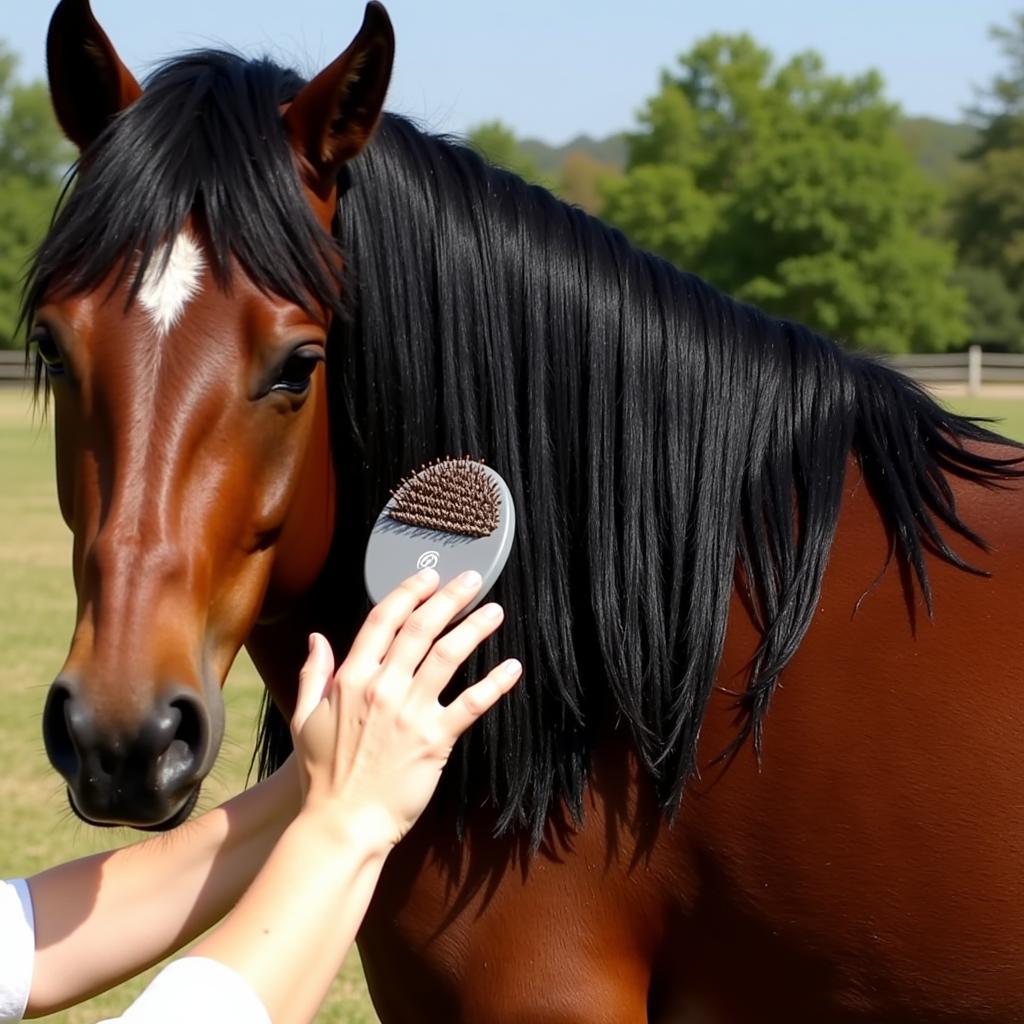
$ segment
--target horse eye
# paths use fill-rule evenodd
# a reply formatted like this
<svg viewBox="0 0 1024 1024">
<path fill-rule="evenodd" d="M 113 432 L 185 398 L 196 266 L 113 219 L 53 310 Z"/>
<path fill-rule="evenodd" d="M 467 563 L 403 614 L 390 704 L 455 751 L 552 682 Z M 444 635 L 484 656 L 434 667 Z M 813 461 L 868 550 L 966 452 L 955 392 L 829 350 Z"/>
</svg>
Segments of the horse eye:
<svg viewBox="0 0 1024 1024">
<path fill-rule="evenodd" d="M 281 369 L 275 384 L 271 387 L 271 391 L 283 391 L 294 394 L 302 394 L 308 390 L 311 377 L 316 367 L 323 359 L 322 355 L 318 350 L 303 349 L 294 352 L 287 358 Z"/>
<path fill-rule="evenodd" d="M 30 337 L 30 343 L 35 345 L 39 355 L 51 375 L 60 375 L 64 373 L 63 360 L 58 346 L 50 330 L 43 325 L 36 325 Z"/>
</svg>

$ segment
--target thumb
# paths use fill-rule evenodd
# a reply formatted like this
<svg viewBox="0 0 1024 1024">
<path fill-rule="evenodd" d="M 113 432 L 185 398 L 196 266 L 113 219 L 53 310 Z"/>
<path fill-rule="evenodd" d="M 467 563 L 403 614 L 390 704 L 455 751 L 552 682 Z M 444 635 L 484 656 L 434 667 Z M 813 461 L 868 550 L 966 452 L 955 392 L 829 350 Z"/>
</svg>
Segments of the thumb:
<svg viewBox="0 0 1024 1024">
<path fill-rule="evenodd" d="M 321 634 L 314 633 L 309 636 L 309 654 L 299 674 L 299 682 L 295 709 L 292 719 L 292 732 L 299 731 L 309 716 L 322 700 L 331 681 L 334 671 L 334 657 L 329 643 Z"/>
</svg>

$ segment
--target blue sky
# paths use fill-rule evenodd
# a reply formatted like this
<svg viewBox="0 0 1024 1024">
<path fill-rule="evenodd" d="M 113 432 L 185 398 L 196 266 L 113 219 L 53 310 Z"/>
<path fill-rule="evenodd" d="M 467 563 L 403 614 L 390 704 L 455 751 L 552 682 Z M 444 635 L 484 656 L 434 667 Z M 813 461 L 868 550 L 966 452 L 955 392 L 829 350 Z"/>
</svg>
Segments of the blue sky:
<svg viewBox="0 0 1024 1024">
<path fill-rule="evenodd" d="M 987 26 L 1006 23 L 1024 1 L 990 0 L 730 0 L 521 0 L 514 4 L 484 0 L 385 0 L 397 31 L 398 55 L 389 108 L 416 116 L 432 129 L 459 132 L 482 120 L 499 117 L 520 133 L 560 144 L 579 131 L 602 135 L 631 126 L 636 109 L 657 85 L 658 72 L 698 38 L 713 31 L 747 31 L 781 57 L 811 47 L 823 53 L 830 70 L 850 75 L 874 66 L 884 74 L 890 94 L 909 113 L 956 119 L 973 97 L 972 86 L 987 83 L 999 67 L 998 52 L 988 38 Z M 151 63 L 181 49 L 224 42 L 248 52 L 269 52 L 306 72 L 318 69 L 347 45 L 361 20 L 362 4 L 354 0 L 93 0 L 93 9 L 129 65 L 139 74 Z M 22 55 L 23 77 L 42 76 L 45 32 L 52 5 L 46 0 L 6 0 L 0 35 Z"/>
</svg>

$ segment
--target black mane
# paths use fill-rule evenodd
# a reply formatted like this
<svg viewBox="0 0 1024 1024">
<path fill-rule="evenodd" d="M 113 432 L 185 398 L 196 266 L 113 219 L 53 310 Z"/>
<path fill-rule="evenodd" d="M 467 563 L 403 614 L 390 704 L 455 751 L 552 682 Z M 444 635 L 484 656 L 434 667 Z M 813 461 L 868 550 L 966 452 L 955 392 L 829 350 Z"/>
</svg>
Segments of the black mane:
<svg viewBox="0 0 1024 1024">
<path fill-rule="evenodd" d="M 303 204 L 276 110 L 301 82 L 270 64 L 204 52 L 167 65 L 99 143 L 42 248 L 28 294 L 28 310 L 50 279 L 85 288 L 99 281 L 125 250 L 151 254 L 195 206 L 203 212 L 223 271 L 229 251 L 261 285 L 301 303 L 311 294 L 340 312 L 328 357 L 333 443 L 341 482 L 338 531 L 352 555 L 337 609 L 345 630 L 354 631 L 367 609 L 359 581 L 360 545 L 395 481 L 432 457 L 467 453 L 482 457 L 507 479 L 517 506 L 517 544 L 495 594 L 507 610 L 507 623 L 481 660 L 515 654 L 527 665 L 523 683 L 470 735 L 448 773 L 460 801 L 491 800 L 504 828 L 527 828 L 536 840 L 555 801 L 580 814 L 592 743 L 613 726 L 628 731 L 670 814 L 694 768 L 696 740 L 721 657 L 731 594 L 738 580 L 752 595 L 764 637 L 743 703 L 756 740 L 774 685 L 811 623 L 836 525 L 850 453 L 855 455 L 897 545 L 931 607 L 925 551 L 969 570 L 946 540 L 952 534 L 983 544 L 956 512 L 946 474 L 984 482 L 1020 475 L 1019 465 L 976 453 L 963 443 L 1003 441 L 976 423 L 945 411 L 908 379 L 809 330 L 731 300 L 703 281 L 635 248 L 617 231 L 485 162 L 464 145 L 424 133 L 400 117 L 386 116 L 369 148 L 351 165 L 336 228 L 347 268 L 342 307 L 338 280 L 325 280 L 319 255 L 329 246 Z M 280 762 L 288 733 L 271 711 L 261 737 L 263 770 Z"/>
</svg>

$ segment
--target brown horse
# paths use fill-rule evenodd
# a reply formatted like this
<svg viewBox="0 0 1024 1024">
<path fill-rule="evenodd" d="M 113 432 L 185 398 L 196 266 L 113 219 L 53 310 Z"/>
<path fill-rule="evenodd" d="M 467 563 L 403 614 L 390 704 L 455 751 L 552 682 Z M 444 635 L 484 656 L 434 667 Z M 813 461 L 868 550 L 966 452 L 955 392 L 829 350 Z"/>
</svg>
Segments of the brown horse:
<svg viewBox="0 0 1024 1024">
<path fill-rule="evenodd" d="M 240 645 L 248 646 L 273 698 L 263 736 L 266 766 L 281 758 L 280 710 L 289 710 L 308 631 L 319 628 L 341 649 L 366 611 L 358 568 L 368 530 L 389 486 L 430 456 L 468 452 L 488 459 L 509 482 L 520 515 L 516 550 L 498 590 L 509 616 L 497 648 L 527 661 L 525 682 L 458 752 L 436 805 L 392 857 L 359 940 L 373 998 L 383 1021 L 509 1022 L 1024 1021 L 1024 521 L 1020 451 L 977 424 L 944 411 L 906 379 L 797 325 L 762 315 L 631 246 L 619 234 L 447 141 L 382 112 L 394 42 L 384 10 L 373 3 L 352 46 L 309 84 L 271 63 L 204 51 L 165 64 L 141 90 L 82 0 L 62 0 L 51 25 L 48 56 L 54 109 L 82 160 L 31 273 L 25 309 L 54 406 L 60 507 L 73 534 L 78 626 L 43 715 L 47 750 L 84 820 L 165 829 L 187 817 L 221 739 L 220 686 Z"/>
</svg>

